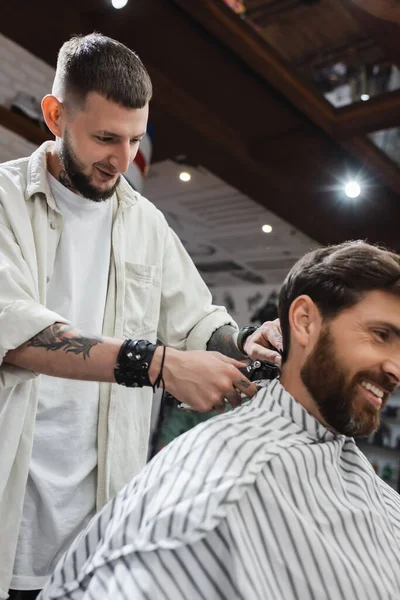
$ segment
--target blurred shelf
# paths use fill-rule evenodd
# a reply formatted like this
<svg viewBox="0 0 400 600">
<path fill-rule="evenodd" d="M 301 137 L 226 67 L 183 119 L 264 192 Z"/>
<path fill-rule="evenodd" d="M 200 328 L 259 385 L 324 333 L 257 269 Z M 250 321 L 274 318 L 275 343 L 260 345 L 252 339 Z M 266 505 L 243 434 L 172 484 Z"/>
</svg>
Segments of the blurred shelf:
<svg viewBox="0 0 400 600">
<path fill-rule="evenodd" d="M 45 141 L 54 139 L 51 135 L 43 131 L 36 125 L 22 116 L 11 111 L 4 106 L 0 106 L 0 125 L 24 138 L 33 144 L 40 145 Z"/>
</svg>

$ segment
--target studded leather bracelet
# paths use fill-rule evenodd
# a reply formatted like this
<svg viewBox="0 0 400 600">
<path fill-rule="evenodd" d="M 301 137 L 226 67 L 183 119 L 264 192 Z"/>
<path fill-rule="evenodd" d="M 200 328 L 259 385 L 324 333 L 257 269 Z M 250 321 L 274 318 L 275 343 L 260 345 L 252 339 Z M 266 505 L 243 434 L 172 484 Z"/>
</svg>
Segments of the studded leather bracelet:
<svg viewBox="0 0 400 600">
<path fill-rule="evenodd" d="M 148 374 L 150 365 L 155 351 L 158 346 L 146 340 L 135 340 L 127 339 L 122 344 L 118 354 L 116 366 L 114 373 L 115 379 L 118 384 L 128 387 L 139 387 L 148 386 L 152 387 Z"/>
</svg>

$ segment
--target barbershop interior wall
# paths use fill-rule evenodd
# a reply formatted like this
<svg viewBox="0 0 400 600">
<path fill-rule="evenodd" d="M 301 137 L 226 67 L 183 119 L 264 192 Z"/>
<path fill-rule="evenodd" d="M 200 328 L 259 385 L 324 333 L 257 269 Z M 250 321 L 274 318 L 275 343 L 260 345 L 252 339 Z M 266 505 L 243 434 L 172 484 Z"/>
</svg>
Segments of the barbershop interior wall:
<svg viewBox="0 0 400 600">
<path fill-rule="evenodd" d="M 369 439 L 370 445 L 365 444 L 360 444 L 361 449 L 376 468 L 379 475 L 382 477 L 386 466 L 390 466 L 393 472 L 392 479 L 386 482 L 400 493 L 400 397 L 400 393 L 398 390 L 390 399 L 388 405 L 397 409 L 397 414 L 394 416 L 385 416 L 381 419 L 387 427 L 383 440 L 379 446 L 375 444 L 376 439 L 373 434 Z"/>
<path fill-rule="evenodd" d="M 241 327 L 249 325 L 256 325 L 260 324 L 266 320 L 271 320 L 271 317 L 275 318 L 274 312 L 276 306 L 276 302 L 280 287 L 280 284 L 275 285 L 248 285 L 227 287 L 229 286 L 213 287 L 211 290 L 214 304 L 225 306 L 230 314 L 238 324 Z"/>
<path fill-rule="evenodd" d="M 8 107 L 19 90 L 34 96 L 39 102 L 45 94 L 51 92 L 55 70 L 50 66 L 4 36 L 0 33 L 0 105 Z M 0 125 L 0 162 L 2 162 L 31 154 L 36 146 Z"/>
</svg>

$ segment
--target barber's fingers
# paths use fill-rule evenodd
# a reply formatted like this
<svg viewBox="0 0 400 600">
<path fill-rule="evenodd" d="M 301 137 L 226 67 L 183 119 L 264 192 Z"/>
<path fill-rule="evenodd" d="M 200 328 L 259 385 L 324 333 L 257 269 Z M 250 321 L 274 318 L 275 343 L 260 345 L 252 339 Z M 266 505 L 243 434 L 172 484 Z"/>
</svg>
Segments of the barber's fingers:
<svg viewBox="0 0 400 600">
<path fill-rule="evenodd" d="M 257 392 L 257 388 L 255 384 L 249 380 L 244 376 L 240 374 L 240 378 L 236 379 L 233 384 L 238 393 L 242 393 L 249 398 L 252 398 Z"/>
<path fill-rule="evenodd" d="M 224 399 L 221 400 L 221 401 L 215 404 L 214 403 L 213 409 L 217 414 L 221 414 L 225 412 L 227 407 L 228 400 Z"/>
<path fill-rule="evenodd" d="M 250 360 L 249 359 L 237 360 L 233 358 L 224 355 L 218 352 L 212 352 L 213 355 L 223 362 L 231 365 L 237 368 L 237 369 L 241 369 L 245 368 L 250 364 Z"/>
<path fill-rule="evenodd" d="M 178 358 L 165 365 L 166 376 L 166 389 L 179 401 L 199 412 L 207 412 L 215 408 L 222 412 L 225 407 L 222 403 L 225 397 L 235 407 L 239 405 L 241 400 L 240 393 L 250 398 L 257 392 L 257 387 L 243 375 L 240 370 L 247 366 L 248 361 L 238 361 L 225 356 L 217 352 L 188 351 L 179 353 Z"/>
<path fill-rule="evenodd" d="M 242 404 L 243 400 L 242 395 L 237 391 L 234 388 L 233 391 L 229 393 L 226 393 L 225 397 L 218 403 L 213 405 L 214 410 L 219 414 L 224 413 L 227 409 L 228 404 L 234 409 L 238 407 Z"/>
<path fill-rule="evenodd" d="M 250 399 L 257 391 L 256 386 L 241 373 L 239 369 L 243 369 L 244 367 L 248 366 L 249 362 L 248 360 L 240 361 L 230 358 L 218 353 L 214 353 L 221 361 L 228 364 L 230 366 L 225 371 L 226 382 L 223 386 L 224 397 L 228 397 L 232 392 L 232 388 L 236 390 L 236 392 L 245 394 Z"/>
<path fill-rule="evenodd" d="M 282 359 L 280 353 L 276 351 L 265 347 L 256 343 L 254 343 L 246 349 L 249 353 L 252 360 L 258 360 L 267 361 L 275 364 L 281 367 Z"/>
<path fill-rule="evenodd" d="M 244 347 L 245 351 L 252 360 L 262 360 L 271 362 L 280 366 L 281 364 L 281 357 L 280 353 L 283 347 L 281 330 L 279 320 L 277 319 L 274 321 L 269 321 L 264 323 L 250 336 L 246 339 Z"/>
<path fill-rule="evenodd" d="M 225 395 L 225 400 L 233 407 L 231 408 L 236 408 L 242 404 L 243 399 L 241 394 L 234 388 L 233 388 L 232 392 L 230 392 Z"/>
<path fill-rule="evenodd" d="M 277 320 L 264 322 L 259 328 L 258 330 L 269 345 L 275 348 L 279 351 L 283 351 L 282 337 L 282 333 L 279 319 L 275 319 Z"/>
</svg>

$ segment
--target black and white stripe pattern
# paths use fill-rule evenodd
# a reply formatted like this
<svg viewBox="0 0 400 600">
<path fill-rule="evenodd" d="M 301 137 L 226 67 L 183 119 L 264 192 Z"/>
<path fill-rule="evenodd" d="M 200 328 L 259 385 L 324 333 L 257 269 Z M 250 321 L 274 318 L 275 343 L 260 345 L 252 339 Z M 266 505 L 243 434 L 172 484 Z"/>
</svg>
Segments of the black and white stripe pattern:
<svg viewBox="0 0 400 600">
<path fill-rule="evenodd" d="M 91 522 L 59 564 L 41 596 L 40 600 L 233 600 L 392 600 L 400 598 L 400 496 L 376 476 L 371 466 L 351 438 L 333 434 L 311 416 L 286 392 L 277 380 L 268 387 L 261 389 L 252 401 L 233 411 L 201 424 L 169 445 Z"/>
</svg>

